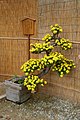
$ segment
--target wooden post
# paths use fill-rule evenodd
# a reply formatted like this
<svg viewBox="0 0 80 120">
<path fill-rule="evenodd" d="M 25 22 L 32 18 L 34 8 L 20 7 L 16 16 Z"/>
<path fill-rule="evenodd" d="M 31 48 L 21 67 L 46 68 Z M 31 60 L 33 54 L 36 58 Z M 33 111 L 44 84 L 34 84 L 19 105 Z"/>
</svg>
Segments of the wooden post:
<svg viewBox="0 0 80 120">
<path fill-rule="evenodd" d="M 33 35 L 34 35 L 35 31 L 35 21 L 37 20 L 29 18 L 26 18 L 22 20 L 23 34 L 27 36 L 28 36 L 28 59 L 30 59 L 30 36 Z"/>
</svg>

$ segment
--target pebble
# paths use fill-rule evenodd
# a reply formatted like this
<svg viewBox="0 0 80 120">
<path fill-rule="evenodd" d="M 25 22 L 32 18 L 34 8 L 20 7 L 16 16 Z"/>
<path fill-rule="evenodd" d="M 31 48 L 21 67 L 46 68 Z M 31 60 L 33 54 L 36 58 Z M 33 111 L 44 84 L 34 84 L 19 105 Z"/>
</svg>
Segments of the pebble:
<svg viewBox="0 0 80 120">
<path fill-rule="evenodd" d="M 5 101 L 2 100 L 0 104 L 0 120 L 80 120 L 80 106 L 79 104 L 75 104 L 74 102 L 74 104 L 66 100 L 67 101 L 54 97 L 50 97 L 46 95 L 40 94 L 35 94 L 33 97 L 24 103 L 20 105 L 17 104 L 10 101 L 5 100 Z"/>
</svg>

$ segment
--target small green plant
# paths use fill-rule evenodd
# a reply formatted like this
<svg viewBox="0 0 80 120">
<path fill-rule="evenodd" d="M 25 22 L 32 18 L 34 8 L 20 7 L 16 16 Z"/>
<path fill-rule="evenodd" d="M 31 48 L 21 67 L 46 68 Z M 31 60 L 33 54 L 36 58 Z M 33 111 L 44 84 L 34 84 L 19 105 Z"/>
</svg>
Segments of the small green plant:
<svg viewBox="0 0 80 120">
<path fill-rule="evenodd" d="M 24 79 L 25 79 L 23 76 L 21 77 L 17 75 L 14 75 L 11 80 L 13 82 L 19 84 L 23 84 L 24 83 Z"/>
<path fill-rule="evenodd" d="M 48 83 L 44 79 L 43 81 L 42 76 L 48 73 L 50 71 L 48 70 L 57 71 L 57 73 L 58 73 L 60 77 L 62 77 L 66 74 L 67 74 L 72 70 L 70 69 L 75 68 L 75 64 L 74 64 L 73 60 L 70 60 L 65 57 L 60 53 L 56 52 L 53 52 L 54 47 L 59 46 L 64 50 L 67 50 L 72 48 L 72 44 L 69 39 L 61 38 L 59 34 L 63 31 L 61 26 L 60 26 L 57 24 L 50 26 L 52 34 L 51 35 L 49 34 L 45 35 L 44 38 L 42 38 L 43 43 L 39 43 L 31 44 L 32 48 L 30 50 L 32 53 L 39 54 L 43 52 L 45 53 L 43 58 L 39 59 L 31 59 L 26 62 L 21 66 L 21 70 L 25 73 L 24 86 L 25 86 L 29 89 L 27 90 L 35 91 L 36 88 L 39 83 L 42 87 L 43 86 Z M 37 74 L 34 72 L 38 71 L 38 73 Z"/>
</svg>

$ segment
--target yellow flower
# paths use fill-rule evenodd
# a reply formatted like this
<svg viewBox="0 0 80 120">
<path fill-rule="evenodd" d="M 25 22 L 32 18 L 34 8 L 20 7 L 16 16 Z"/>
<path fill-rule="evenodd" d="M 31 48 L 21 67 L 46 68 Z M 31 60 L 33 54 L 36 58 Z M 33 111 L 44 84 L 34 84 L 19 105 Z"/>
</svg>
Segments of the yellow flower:
<svg viewBox="0 0 80 120">
<path fill-rule="evenodd" d="M 60 77 L 63 77 L 63 75 L 60 75 Z"/>
<path fill-rule="evenodd" d="M 66 69 L 66 73 L 69 73 L 71 71 L 67 70 Z"/>
<path fill-rule="evenodd" d="M 24 67 L 23 71 L 24 69 L 24 72 L 26 72 L 26 68 Z"/>
<path fill-rule="evenodd" d="M 40 82 L 43 82 L 43 79 L 41 79 Z"/>
<path fill-rule="evenodd" d="M 64 30 L 60 29 L 58 30 L 61 32 Z"/>
<path fill-rule="evenodd" d="M 61 75 L 63 75 L 63 72 L 61 72 Z"/>
<path fill-rule="evenodd" d="M 58 27 L 60 25 L 56 24 L 55 23 L 55 27 Z"/>
<path fill-rule="evenodd" d="M 49 27 L 52 28 L 54 26 L 52 25 Z"/>
<path fill-rule="evenodd" d="M 30 79 L 28 81 L 30 84 L 32 80 Z"/>
<path fill-rule="evenodd" d="M 31 69 L 28 69 L 28 73 L 30 70 Z"/>
<path fill-rule="evenodd" d="M 55 69 L 52 69 L 52 71 L 55 71 Z"/>
<path fill-rule="evenodd" d="M 60 42 L 56 43 L 59 45 L 60 45 Z"/>
<path fill-rule="evenodd" d="M 28 90 L 31 90 L 31 87 L 28 87 Z"/>
<path fill-rule="evenodd" d="M 58 59 L 58 57 L 53 57 L 53 60 L 57 61 Z"/>
<path fill-rule="evenodd" d="M 53 33 L 56 34 L 57 32 L 58 31 L 54 30 Z"/>
<path fill-rule="evenodd" d="M 30 90 L 35 91 L 35 89 L 33 88 Z"/>
<path fill-rule="evenodd" d="M 25 75 L 28 76 L 30 74 L 26 72 Z"/>
<path fill-rule="evenodd" d="M 59 40 L 57 38 L 55 42 L 57 43 Z"/>
<path fill-rule="evenodd" d="M 45 84 L 41 84 L 42 88 L 44 85 Z"/>
<path fill-rule="evenodd" d="M 25 80 L 24 82 L 24 86 L 28 85 L 27 84 Z"/>
<path fill-rule="evenodd" d="M 31 70 L 32 73 L 34 70 Z"/>
<path fill-rule="evenodd" d="M 50 64 L 51 63 L 52 65 L 53 61 L 54 60 L 48 60 Z"/>
<path fill-rule="evenodd" d="M 22 70 L 23 68 L 23 64 L 20 69 Z"/>
<path fill-rule="evenodd" d="M 29 74 L 28 79 L 31 77 Z"/>
<path fill-rule="evenodd" d="M 70 69 L 70 67 L 66 67 L 69 69 Z"/>
<path fill-rule="evenodd" d="M 29 86 L 31 85 L 27 85 L 27 88 L 31 87 Z"/>
<path fill-rule="evenodd" d="M 54 31 L 55 29 L 55 27 L 52 27 L 51 30 Z"/>
<path fill-rule="evenodd" d="M 44 84 L 47 84 L 47 81 L 44 81 Z"/>
<path fill-rule="evenodd" d="M 66 68 L 64 66 L 64 71 L 66 71 Z"/>
<path fill-rule="evenodd" d="M 42 40 L 45 40 L 43 37 Z"/>
</svg>

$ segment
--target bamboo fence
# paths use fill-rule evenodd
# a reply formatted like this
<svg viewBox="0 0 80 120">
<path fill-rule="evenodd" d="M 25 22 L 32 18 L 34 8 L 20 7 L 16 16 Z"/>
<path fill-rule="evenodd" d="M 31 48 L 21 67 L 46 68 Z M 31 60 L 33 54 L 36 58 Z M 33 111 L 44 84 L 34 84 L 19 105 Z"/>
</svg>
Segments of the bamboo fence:
<svg viewBox="0 0 80 120">
<path fill-rule="evenodd" d="M 63 54 L 68 58 L 73 59 L 76 65 L 76 69 L 72 70 L 71 73 L 62 78 L 59 78 L 58 74 L 54 72 L 53 74 L 51 71 L 46 75 L 44 77 L 48 82 L 48 84 L 43 88 L 42 89 L 40 88 L 38 89 L 42 92 L 50 94 L 48 95 L 53 95 L 64 98 L 64 99 L 68 98 L 67 99 L 78 102 L 80 101 L 80 75 L 79 70 L 80 72 L 80 66 L 79 61 L 80 63 L 79 57 L 78 57 L 80 53 L 80 42 L 72 41 L 73 45 L 73 46 L 72 50 L 64 51 L 63 52 L 60 48 L 56 48 L 57 51 L 62 53 Z M 18 75 L 22 75 L 22 71 L 20 69 L 21 65 L 28 60 L 28 56 L 29 52 L 28 47 L 28 38 L 24 37 L 0 37 L 0 81 L 2 81 L 11 77 L 16 74 Z M 30 38 L 30 43 L 40 42 L 41 40 L 41 38 Z M 30 57 L 33 58 L 38 58 L 43 57 L 43 53 L 42 55 L 34 55 L 30 54 Z"/>
</svg>

